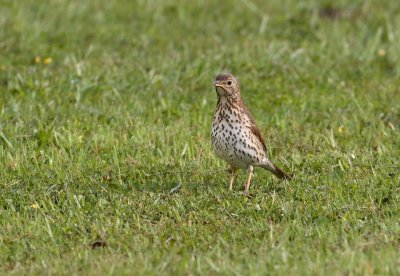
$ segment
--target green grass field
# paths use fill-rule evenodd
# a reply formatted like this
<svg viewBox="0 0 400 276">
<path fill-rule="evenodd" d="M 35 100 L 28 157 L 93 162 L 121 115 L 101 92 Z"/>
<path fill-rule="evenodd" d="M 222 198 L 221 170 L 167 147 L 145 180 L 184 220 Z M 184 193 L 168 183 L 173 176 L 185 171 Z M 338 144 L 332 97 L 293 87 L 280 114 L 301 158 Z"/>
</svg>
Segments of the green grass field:
<svg viewBox="0 0 400 276">
<path fill-rule="evenodd" d="M 334 1 L 231 0 L 227 1 L 66 1 L 0 1 L 0 274 L 129 275 L 133 274 L 246 275 L 349 275 L 400 274 L 400 4 L 398 0 Z M 243 195 L 245 172 L 239 174 L 233 192 L 228 191 L 227 165 L 214 156 L 210 140 L 210 126 L 217 96 L 210 82 L 221 72 L 232 72 L 240 79 L 243 96 L 264 135 L 272 160 L 296 176 L 292 182 L 281 182 L 262 169 L 257 169 L 248 197 Z M 169 192 L 180 184 L 181 190 Z"/>
</svg>

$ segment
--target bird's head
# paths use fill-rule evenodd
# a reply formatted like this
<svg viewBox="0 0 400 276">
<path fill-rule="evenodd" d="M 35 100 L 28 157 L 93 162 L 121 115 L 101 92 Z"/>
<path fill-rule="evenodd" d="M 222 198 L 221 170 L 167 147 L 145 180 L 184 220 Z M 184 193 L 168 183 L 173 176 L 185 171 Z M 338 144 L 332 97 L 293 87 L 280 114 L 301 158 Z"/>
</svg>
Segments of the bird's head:
<svg viewBox="0 0 400 276">
<path fill-rule="evenodd" d="M 224 97 L 228 99 L 236 99 L 240 97 L 240 90 L 238 82 L 235 77 L 231 74 L 227 73 L 228 74 L 219 74 L 214 81 L 213 84 L 215 86 L 217 94 L 220 97 Z"/>
</svg>

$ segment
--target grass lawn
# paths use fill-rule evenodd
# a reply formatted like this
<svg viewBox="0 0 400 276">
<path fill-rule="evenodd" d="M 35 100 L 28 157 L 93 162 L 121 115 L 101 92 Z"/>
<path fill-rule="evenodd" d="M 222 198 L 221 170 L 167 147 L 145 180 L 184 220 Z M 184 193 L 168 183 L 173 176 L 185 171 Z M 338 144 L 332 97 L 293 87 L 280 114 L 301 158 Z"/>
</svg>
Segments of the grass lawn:
<svg viewBox="0 0 400 276">
<path fill-rule="evenodd" d="M 111 274 L 272 275 L 349 275 L 400 274 L 400 2 L 396 0 L 284 1 L 280 0 L 176 1 L 98 1 L 94 0 L 22 1 L 0 0 L 0 274 L 67 274 L 98 275 Z M 263 169 L 256 169 L 248 198 L 242 194 L 246 175 L 242 171 L 234 184 L 234 192 L 228 192 L 227 165 L 213 154 L 210 138 L 210 127 L 217 97 L 211 83 L 219 72 L 235 73 L 241 83 L 243 97 L 252 112 L 265 139 L 272 161 L 296 176 L 291 182 L 281 182 Z"/>
</svg>

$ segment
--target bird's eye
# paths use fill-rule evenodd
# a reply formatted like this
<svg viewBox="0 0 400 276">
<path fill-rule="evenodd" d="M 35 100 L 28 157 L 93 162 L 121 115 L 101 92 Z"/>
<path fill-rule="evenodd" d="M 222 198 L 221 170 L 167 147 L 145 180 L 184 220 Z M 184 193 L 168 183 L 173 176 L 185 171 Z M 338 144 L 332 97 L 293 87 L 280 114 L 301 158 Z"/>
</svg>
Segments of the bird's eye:
<svg viewBox="0 0 400 276">
<path fill-rule="evenodd" d="M 230 81 L 228 81 L 227 84 L 230 85 L 233 83 Z"/>
</svg>

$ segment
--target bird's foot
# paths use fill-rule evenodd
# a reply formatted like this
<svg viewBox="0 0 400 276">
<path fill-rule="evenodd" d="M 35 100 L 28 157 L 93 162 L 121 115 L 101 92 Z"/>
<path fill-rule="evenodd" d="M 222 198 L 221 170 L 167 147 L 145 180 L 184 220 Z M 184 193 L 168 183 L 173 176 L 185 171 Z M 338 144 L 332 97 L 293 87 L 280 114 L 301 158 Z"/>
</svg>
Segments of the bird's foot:
<svg viewBox="0 0 400 276">
<path fill-rule="evenodd" d="M 245 196 L 249 198 L 253 198 L 252 197 L 249 192 L 248 190 L 243 190 L 245 191 L 239 192 L 244 196 Z"/>
</svg>

